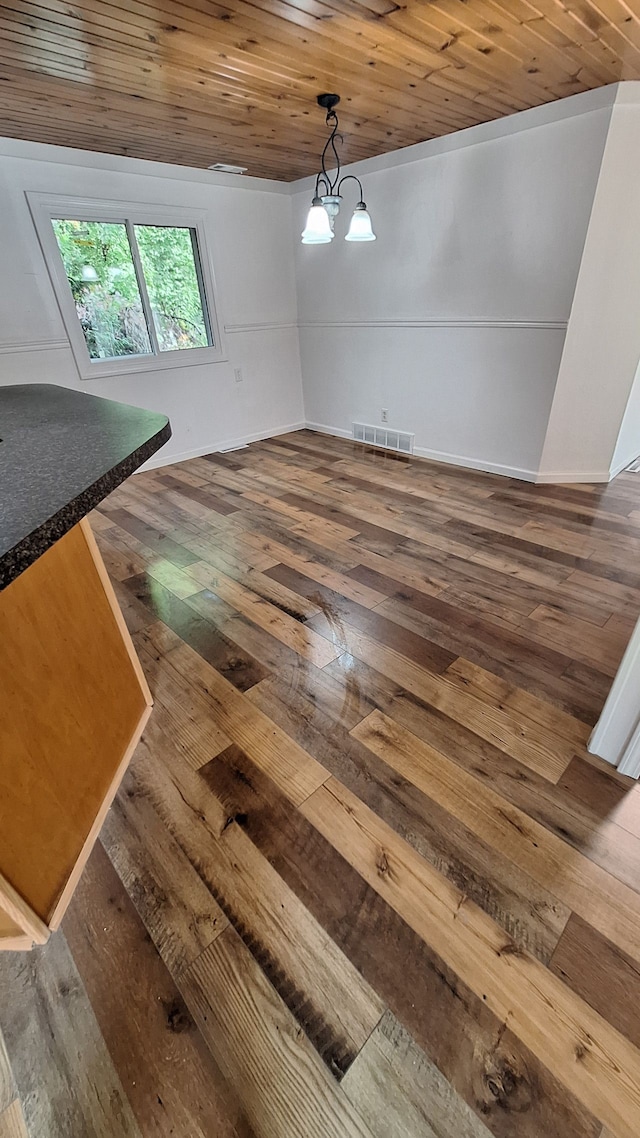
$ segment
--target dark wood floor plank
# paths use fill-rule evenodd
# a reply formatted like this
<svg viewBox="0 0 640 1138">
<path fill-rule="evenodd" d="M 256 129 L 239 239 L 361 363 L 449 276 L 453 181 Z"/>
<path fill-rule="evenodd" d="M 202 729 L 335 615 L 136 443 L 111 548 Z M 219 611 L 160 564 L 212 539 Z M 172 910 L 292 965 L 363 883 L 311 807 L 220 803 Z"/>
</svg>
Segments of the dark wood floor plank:
<svg viewBox="0 0 640 1138">
<path fill-rule="evenodd" d="M 252 690 L 251 700 L 272 719 L 410 843 L 421 855 L 481 906 L 522 947 L 544 961 L 549 960 L 571 911 L 546 889 L 541 888 L 481 839 L 407 779 L 398 778 L 395 771 L 347 733 L 346 728 L 326 715 L 312 702 L 274 681 L 265 681 Z"/>
<path fill-rule="evenodd" d="M 583 753 L 591 733 L 590 726 L 567 712 L 517 686 L 514 675 L 508 680 L 476 665 L 464 657 L 459 657 L 447 670 L 446 675 L 463 689 L 474 693 L 477 698 L 496 708 L 505 707 L 517 712 L 524 722 L 534 722 L 545 731 L 552 731 L 555 736 L 568 741 L 579 753 Z"/>
<path fill-rule="evenodd" d="M 134 515 L 125 510 L 117 509 L 109 512 L 110 518 L 123 529 L 135 536 L 161 556 L 179 567 L 191 564 L 198 558 L 177 544 L 150 525 L 142 521 Z"/>
<path fill-rule="evenodd" d="M 260 571 L 250 570 L 243 573 L 226 573 L 205 563 L 197 563 L 189 568 L 189 575 L 209 592 L 215 595 L 222 595 L 225 584 L 232 581 L 275 607 L 288 616 L 301 622 L 316 614 L 318 605 L 308 601 L 299 594 L 287 588 L 269 575 L 269 570 L 265 573 Z"/>
<path fill-rule="evenodd" d="M 571 571 L 580 570 L 585 573 L 617 582 L 632 587 L 637 587 L 637 575 L 630 571 L 615 564 L 616 559 L 614 555 L 606 561 L 595 559 L 589 555 L 569 552 L 551 547 L 542 541 L 536 541 L 521 537 L 498 534 L 486 528 L 484 540 L 487 544 L 518 554 L 527 554 L 539 560 L 547 560 L 559 567 L 565 567 L 567 575 Z M 455 521 L 446 524 L 453 534 L 458 534 L 464 538 L 474 537 L 478 539 L 480 526 Z M 601 559 L 604 553 L 600 550 Z"/>
<path fill-rule="evenodd" d="M 637 844 L 629 844 L 622 828 L 613 823 L 607 824 L 606 813 L 563 788 L 562 779 L 555 785 L 530 768 L 511 758 L 461 724 L 456 722 L 362 663 L 345 655 L 325 670 L 337 680 L 349 685 L 362 706 L 375 705 L 422 740 L 460 765 L 463 769 L 500 793 L 504 799 L 552 832 L 574 849 L 579 851 L 632 888 L 637 889 Z M 636 801 L 630 780 L 624 780 L 626 786 L 616 785 L 615 790 L 624 797 L 630 793 Z M 572 759 L 567 770 L 577 761 Z"/>
<path fill-rule="evenodd" d="M 401 597 L 413 591 L 403 583 L 402 578 L 393 577 L 394 567 L 397 563 L 394 559 L 382 564 L 386 573 L 363 564 L 359 564 L 349 571 L 348 575 L 366 586 L 379 591 L 382 595 L 378 603 L 387 598 L 397 596 Z M 435 578 L 432 582 L 425 582 L 423 590 L 431 595 L 438 595 L 447 588 L 448 582 L 443 575 L 442 579 Z"/>
<path fill-rule="evenodd" d="M 252 1132 L 203 1041 L 170 974 L 151 943 L 127 893 L 99 842 L 92 854 L 63 923 L 65 934 L 110 1054 L 143 1133 L 187 1134 L 203 1138 L 213 1134 L 220 1138 L 250 1138 Z M 135 961 L 135 969 L 122 964 L 127 961 Z"/>
<path fill-rule="evenodd" d="M 455 660 L 455 654 L 408 629 L 403 630 L 380 614 L 380 606 L 374 611 L 344 597 L 285 565 L 279 565 L 266 571 L 266 575 L 307 597 L 319 606 L 324 617 L 333 625 L 340 625 L 343 620 L 365 632 L 388 647 L 402 654 L 432 672 L 442 672 Z M 306 622 L 314 628 L 314 618 L 310 617 Z"/>
<path fill-rule="evenodd" d="M 420 1135 L 426 1138 L 490 1138 L 490 1133 L 480 1119 L 456 1093 L 439 1071 L 390 1012 L 386 1012 L 347 1075 L 343 1085 L 347 1096 L 362 1116 L 376 1138 L 404 1138 L 408 1135 Z"/>
<path fill-rule="evenodd" d="M 45 946 L 36 948 L 29 953 L 3 953 L 0 959 L 0 1026 L 4 1034 L 17 1088 L 23 1108 L 30 1138 L 74 1138 L 87 1135 L 97 1138 L 113 1138 L 114 1132 L 123 1138 L 143 1138 L 120 1078 L 113 1064 L 86 991 L 63 934 L 59 931 Z"/>
<path fill-rule="evenodd" d="M 455 654 L 470 656 L 475 650 L 475 645 L 479 643 L 488 656 L 514 668 L 521 667 L 525 656 L 533 665 L 550 674 L 561 675 L 571 662 L 572 657 L 537 644 L 519 634 L 517 630 L 497 625 L 489 619 L 470 615 L 439 597 L 428 597 L 425 593 L 414 592 L 406 599 L 408 591 L 404 590 L 403 600 L 395 599 L 384 602 L 376 610 L 382 613 L 393 613 L 396 617 L 404 613 L 407 622 L 416 621 L 415 612 L 425 617 L 425 635 L 432 633 L 445 640 L 447 633 L 455 639 L 461 650 Z"/>
<path fill-rule="evenodd" d="M 243 749 L 284 791 L 294 805 L 301 803 L 327 778 L 328 772 L 230 683 L 169 629 L 159 624 L 144 632 L 144 642 L 149 652 L 154 652 L 169 684 L 175 671 L 191 681 L 196 691 L 207 700 L 210 717 L 231 741 Z M 197 801 L 199 783 L 190 776 L 187 781 L 183 763 L 178 760 L 178 769 L 174 773 Z M 142 740 L 143 745 L 149 733 L 154 731 L 154 719 L 152 715 Z M 169 765 L 176 767 L 175 745 L 169 755 Z M 167 746 L 161 736 L 155 743 L 161 750 Z M 203 805 L 199 808 L 202 812 L 206 806 L 206 794 Z"/>
<path fill-rule="evenodd" d="M 367 608 L 373 608 L 390 595 L 386 588 L 379 589 L 357 581 L 350 575 L 312 560 L 306 559 L 295 553 L 280 542 L 268 538 L 262 539 L 252 534 L 247 536 L 252 543 L 258 542 L 262 548 L 273 556 L 273 563 L 266 569 L 272 569 L 278 564 L 283 564 L 316 582 Z M 393 585 L 391 592 L 398 586 Z"/>
<path fill-rule="evenodd" d="M 342 949 L 470 1107 L 482 1118 L 495 1138 L 539 1138 L 555 1132 L 578 1138 L 596 1138 L 601 1126 L 554 1077 L 433 952 L 338 853 L 334 846 L 297 813 L 292 813 L 285 798 L 253 764 L 235 755 L 232 764 L 214 760 L 206 770 L 207 778 L 229 815 L 233 815 Z"/>
<path fill-rule="evenodd" d="M 579 1000 L 544 965 L 518 950 L 488 916 L 438 873 L 372 811 L 337 780 L 330 778 L 300 806 L 300 811 L 335 846 L 366 881 L 425 939 L 500 1019 L 513 1025 L 513 1031 L 528 1043 L 540 1062 L 552 1067 L 566 1085 L 572 1085 L 585 1107 L 603 1122 L 631 1138 L 634 1132 L 640 1103 L 640 1087 L 637 1082 L 638 1051 L 601 1016 Z M 576 1058 L 588 1060 L 576 1065 Z"/>
<path fill-rule="evenodd" d="M 517 715 L 503 708 L 493 708 L 444 676 L 438 676 L 416 665 L 413 661 L 362 633 L 345 622 L 334 623 L 323 616 L 312 618 L 314 627 L 325 630 L 325 635 L 331 635 L 343 652 L 378 670 L 412 695 L 456 720 L 501 750 L 541 773 L 551 781 L 557 781 L 572 756 L 573 749 L 565 740 L 550 738 L 548 732 L 532 728 Z"/>
<path fill-rule="evenodd" d="M 640 1049 L 640 1020 L 637 1013 L 640 1003 L 640 963 L 628 956 L 613 943 L 574 913 L 570 919 L 560 939 L 550 964 L 552 971 L 633 1043 Z"/>
<path fill-rule="evenodd" d="M 234 513 L 240 506 L 233 507 L 210 491 L 188 485 L 169 474 L 160 477 L 159 482 L 168 488 L 203 505 L 208 509 L 225 516 Z"/>
<path fill-rule="evenodd" d="M 266 672 L 254 658 L 239 651 L 237 646 L 228 641 L 214 626 L 157 582 L 150 580 L 146 575 L 128 579 L 126 587 L 134 598 L 166 625 L 241 691 L 247 690 L 265 676 Z"/>
<path fill-rule="evenodd" d="M 181 845 L 200 871 L 231 924 L 335 1076 L 341 1079 L 384 1012 L 384 1004 L 340 951 L 326 936 L 318 923 L 240 827 L 230 824 L 216 843 L 205 841 L 194 825 L 190 831 L 176 830 Z M 233 747 L 221 757 L 221 762 L 241 762 L 241 751 Z"/>
<path fill-rule="evenodd" d="M 152 630 L 145 630 L 134 635 L 134 642 L 141 659 L 155 704 L 155 718 L 167 736 L 167 745 L 174 747 L 186 766 L 196 770 L 216 754 L 229 745 L 230 740 L 209 715 L 209 703 L 185 678 L 165 670 L 162 658 L 156 655 L 156 645 L 163 635 L 156 629 L 154 641 L 150 640 Z"/>
<path fill-rule="evenodd" d="M 198 958 L 184 976 L 181 985 L 186 999 L 214 1056 L 246 1106 L 247 1115 L 263 1138 L 342 1138 L 371 1138 L 370 1132 L 297 1026 L 296 1022 L 234 930 L 229 929 Z M 296 1070 L 296 1078 L 290 1078 L 289 1066 Z"/>
<path fill-rule="evenodd" d="M 577 665 L 568 657 L 563 658 L 554 652 L 554 666 L 549 667 L 543 658 L 548 646 L 539 644 L 531 637 L 520 637 L 519 628 L 492 614 L 484 623 L 494 624 L 489 636 L 447 625 L 446 621 L 438 622 L 400 601 L 390 599 L 378 607 L 377 611 L 407 630 L 416 630 L 436 644 L 445 645 L 458 656 L 518 686 L 523 690 L 557 706 L 580 718 L 583 713 L 582 686 L 568 675 Z M 610 679 L 602 672 L 590 669 L 597 678 L 597 689 L 606 687 Z M 474 604 L 473 619 L 477 621 L 483 607 Z M 514 641 L 518 636 L 527 649 L 514 647 Z M 465 605 L 455 609 L 464 615 Z"/>
<path fill-rule="evenodd" d="M 355 514 L 347 513 L 332 505 L 324 505 L 317 500 L 317 496 L 312 498 L 290 493 L 282 496 L 283 501 L 315 514 L 320 517 L 340 524 L 348 528 L 357 528 L 360 537 L 366 539 L 367 547 L 387 555 L 392 553 L 395 548 L 402 540 L 401 536 L 381 526 L 362 519 Z"/>
<path fill-rule="evenodd" d="M 625 515 L 628 511 L 628 505 L 622 498 L 617 501 L 618 513 L 609 506 L 608 511 L 597 505 L 563 505 L 544 499 L 538 495 L 518 495 L 517 491 L 497 492 L 490 497 L 492 502 L 509 504 L 511 508 L 521 512 L 524 520 L 536 520 L 542 522 L 549 519 L 559 519 L 565 528 L 569 528 L 577 532 L 588 530 L 595 534 L 601 531 L 626 534 L 633 537 L 635 527 Z"/>
<path fill-rule="evenodd" d="M 101 829 L 101 841 L 119 877 L 170 973 L 175 979 L 213 941 L 229 923 L 198 873 L 157 813 L 141 779 L 134 770 L 129 770 Z"/>
<path fill-rule="evenodd" d="M 433 798 L 507 859 L 513 862 L 566 905 L 567 909 L 577 912 L 602 932 L 610 933 L 618 944 L 640 960 L 640 895 L 586 857 L 579 854 L 563 861 L 563 840 L 532 820 L 523 812 L 512 806 L 490 786 L 472 776 L 464 775 L 457 765 L 446 760 L 442 754 L 380 712 L 375 711 L 353 730 L 352 734 L 415 786 L 429 792 Z M 640 843 L 636 849 L 636 866 L 640 865 Z"/>
<path fill-rule="evenodd" d="M 640 787 L 638 783 L 618 782 L 613 779 L 609 770 L 599 769 L 577 757 L 569 765 L 557 785 L 575 801 L 583 804 L 600 823 L 612 822 L 640 839 Z"/>
<path fill-rule="evenodd" d="M 337 571 L 346 573 L 360 561 L 359 551 L 345 542 L 339 554 L 320 540 L 312 542 L 303 534 L 287 528 L 282 523 L 282 516 L 277 516 L 263 509 L 243 511 L 240 521 L 246 538 L 249 532 L 254 534 L 259 548 L 263 541 L 276 540 L 283 543 L 292 551 L 305 560 L 312 560 Z"/>
</svg>

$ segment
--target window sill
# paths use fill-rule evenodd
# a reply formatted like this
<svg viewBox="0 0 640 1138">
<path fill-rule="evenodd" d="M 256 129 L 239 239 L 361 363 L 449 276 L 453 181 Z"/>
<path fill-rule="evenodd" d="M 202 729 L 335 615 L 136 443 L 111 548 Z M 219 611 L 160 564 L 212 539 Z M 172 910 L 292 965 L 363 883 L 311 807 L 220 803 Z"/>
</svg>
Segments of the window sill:
<svg viewBox="0 0 640 1138">
<path fill-rule="evenodd" d="M 183 367 L 204 366 L 227 362 L 229 357 L 225 354 L 211 349 L 185 349 L 156 356 L 131 357 L 112 360 L 98 360 L 88 365 L 77 361 L 80 378 L 87 382 L 102 378 L 136 374 L 140 375 L 161 370 L 172 370 Z"/>
</svg>

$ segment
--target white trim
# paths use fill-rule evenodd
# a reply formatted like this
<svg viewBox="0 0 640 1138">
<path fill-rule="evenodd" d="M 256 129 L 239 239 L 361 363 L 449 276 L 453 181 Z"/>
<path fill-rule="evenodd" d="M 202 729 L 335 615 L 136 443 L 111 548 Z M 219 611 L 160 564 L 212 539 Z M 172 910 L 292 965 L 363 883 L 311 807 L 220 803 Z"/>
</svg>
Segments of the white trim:
<svg viewBox="0 0 640 1138">
<path fill-rule="evenodd" d="M 242 324 L 225 324 L 224 329 L 227 334 L 234 334 L 252 332 L 258 332 L 285 329 L 294 329 L 299 327 L 297 321 L 289 321 L 287 322 L 261 322 Z"/>
<path fill-rule="evenodd" d="M 466 318 L 454 319 L 383 319 L 354 321 L 298 321 L 298 328 L 410 328 L 479 328 L 563 330 L 567 330 L 567 321 L 535 321 L 495 320 L 474 320 Z"/>
<path fill-rule="evenodd" d="M 630 639 L 599 718 L 588 742 L 588 750 L 616 767 L 624 760 L 628 768 L 633 766 L 638 756 L 637 737 L 640 721 L 640 619 Z M 640 773 L 640 762 L 636 774 L 630 768 L 622 771 L 637 778 Z"/>
<path fill-rule="evenodd" d="M 217 442 L 172 455 L 167 455 L 159 452 L 140 467 L 140 471 L 148 470 L 170 465 L 205 455 L 238 448 L 254 442 L 305 429 L 308 425 L 304 420 L 294 423 L 256 432 L 248 435 Z"/>
<path fill-rule="evenodd" d="M 482 471 L 508 477 L 513 477 L 528 481 L 535 481 L 535 471 L 523 468 L 512 467 L 466 456 L 456 455 L 416 446 L 412 455 L 441 463 L 459 466 Z M 351 431 L 330 427 L 326 425 L 307 421 L 305 428 L 336 437 L 355 441 Z"/>
<path fill-rule="evenodd" d="M 214 364 L 228 360 L 217 317 L 217 297 L 212 262 L 207 243 L 205 224 L 207 210 L 125 201 L 87 198 L 26 191 L 25 195 L 36 230 L 45 263 L 65 326 L 80 378 L 85 382 L 105 377 L 145 373 L 179 367 Z M 213 346 L 102 360 L 91 360 L 76 310 L 66 273 L 51 222 L 52 218 L 70 216 L 85 220 L 98 220 L 191 227 L 196 230 L 200 264 L 213 342 Z"/>
<path fill-rule="evenodd" d="M 332 427 L 322 424 L 306 421 L 305 425 L 305 429 L 316 431 L 323 434 L 353 441 L 353 436 L 351 431 Z"/>
<path fill-rule="evenodd" d="M 46 341 L 36 341 L 30 342 L 24 341 L 0 343 L 0 354 L 12 354 L 35 351 L 70 349 L 70 344 L 68 340 L 58 339 Z"/>
<path fill-rule="evenodd" d="M 452 454 L 417 446 L 413 449 L 415 455 L 440 463 L 453 465 L 494 474 L 505 477 L 514 478 L 530 482 L 536 482 L 536 472 L 527 468 L 511 467 L 504 464 L 491 462 L 487 460 Z"/>
<path fill-rule="evenodd" d="M 609 476 L 609 481 L 613 480 L 619 474 L 629 466 L 638 456 L 636 455 L 632 458 L 626 458 L 615 466 L 610 469 Z"/>
<path fill-rule="evenodd" d="M 564 484 L 587 483 L 608 483 L 614 475 L 608 470 L 601 470 L 599 471 L 573 471 L 537 472 L 534 481 L 539 484 Z"/>
<path fill-rule="evenodd" d="M 619 773 L 630 777 L 636 779 L 640 778 L 640 722 L 639 722 L 623 754 L 618 766 Z"/>
</svg>

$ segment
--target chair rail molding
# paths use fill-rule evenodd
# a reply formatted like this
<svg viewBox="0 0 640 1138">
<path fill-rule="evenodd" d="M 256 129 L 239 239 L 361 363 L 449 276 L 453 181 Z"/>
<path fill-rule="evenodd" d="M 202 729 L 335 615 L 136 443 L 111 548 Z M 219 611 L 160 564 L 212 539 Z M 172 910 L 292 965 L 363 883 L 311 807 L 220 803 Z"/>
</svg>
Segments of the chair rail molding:
<svg viewBox="0 0 640 1138">
<path fill-rule="evenodd" d="M 0 342 L 0 354 L 12 354 L 35 351 L 42 351 L 70 349 L 70 344 L 68 340 L 56 338 L 56 339 L 37 341 L 26 341 Z"/>
<path fill-rule="evenodd" d="M 566 331 L 567 321 L 483 320 L 476 320 L 464 318 L 402 319 L 380 319 L 369 320 L 348 320 L 344 321 L 334 320 L 298 321 L 298 328 L 400 328 L 485 328 L 561 330 Z"/>
<path fill-rule="evenodd" d="M 292 321 L 272 322 L 259 322 L 239 324 L 224 324 L 225 333 L 230 334 L 257 332 L 286 329 L 295 329 L 299 326 L 296 320 Z"/>
</svg>

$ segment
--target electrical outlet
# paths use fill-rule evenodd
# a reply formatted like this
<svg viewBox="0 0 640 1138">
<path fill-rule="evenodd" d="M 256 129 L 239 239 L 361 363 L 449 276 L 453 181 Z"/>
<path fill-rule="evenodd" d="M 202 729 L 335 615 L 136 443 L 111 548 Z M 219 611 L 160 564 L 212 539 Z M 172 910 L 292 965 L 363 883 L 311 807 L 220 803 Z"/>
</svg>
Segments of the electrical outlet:
<svg viewBox="0 0 640 1138">
<path fill-rule="evenodd" d="M 241 368 L 235 368 L 234 373 L 235 383 L 243 383 L 243 376 Z"/>
<path fill-rule="evenodd" d="M 381 422 L 386 423 L 389 421 L 388 414 L 388 409 L 382 407 L 381 412 Z"/>
</svg>

